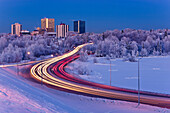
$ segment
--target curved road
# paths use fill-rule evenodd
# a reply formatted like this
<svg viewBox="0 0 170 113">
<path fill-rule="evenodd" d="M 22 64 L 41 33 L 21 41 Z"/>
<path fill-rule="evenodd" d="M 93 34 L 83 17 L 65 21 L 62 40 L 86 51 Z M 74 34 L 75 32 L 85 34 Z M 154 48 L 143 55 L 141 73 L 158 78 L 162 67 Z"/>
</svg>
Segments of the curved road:
<svg viewBox="0 0 170 113">
<path fill-rule="evenodd" d="M 123 100 L 125 101 L 138 102 L 138 98 L 137 91 L 133 90 L 120 88 L 91 82 L 83 80 L 79 78 L 74 77 L 74 76 L 69 74 L 64 71 L 64 67 L 73 60 L 79 57 L 78 53 L 81 48 L 87 45 L 91 44 L 93 43 L 89 43 L 89 44 L 84 44 L 77 47 L 72 51 L 61 56 L 50 59 L 47 60 L 39 63 L 33 66 L 30 71 L 31 72 L 31 76 L 38 81 L 51 86 L 75 93 L 91 96 L 104 98 L 115 99 Z M 144 104 L 147 104 L 162 107 L 170 108 L 170 95 L 159 94 L 155 94 L 155 93 L 141 91 L 140 102 Z"/>
</svg>

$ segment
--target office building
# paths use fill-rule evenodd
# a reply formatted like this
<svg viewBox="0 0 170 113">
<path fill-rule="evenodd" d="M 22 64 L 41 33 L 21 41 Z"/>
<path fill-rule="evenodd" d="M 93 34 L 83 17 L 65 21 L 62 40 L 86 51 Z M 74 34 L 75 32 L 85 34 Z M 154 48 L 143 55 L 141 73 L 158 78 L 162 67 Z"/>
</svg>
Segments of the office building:
<svg viewBox="0 0 170 113">
<path fill-rule="evenodd" d="M 83 33 L 85 33 L 85 21 L 77 20 L 79 21 L 74 21 L 74 32 L 76 32 L 80 34 Z"/>
<path fill-rule="evenodd" d="M 20 35 L 30 35 L 30 31 L 26 30 L 22 30 L 20 33 Z"/>
<path fill-rule="evenodd" d="M 16 34 L 16 35 L 20 36 L 20 32 L 22 31 L 22 25 L 18 23 L 14 23 L 16 24 L 12 24 L 11 27 L 11 33 L 12 35 Z"/>
<path fill-rule="evenodd" d="M 46 35 L 54 37 L 56 37 L 56 32 L 47 32 Z"/>
<path fill-rule="evenodd" d="M 56 26 L 56 35 L 59 39 L 60 38 L 66 37 L 69 30 L 69 25 L 67 25 L 63 23 L 61 23 L 61 24 Z"/>
<path fill-rule="evenodd" d="M 55 20 L 53 19 L 47 18 L 43 18 L 45 19 L 41 19 L 41 29 L 44 29 L 48 32 L 54 32 L 55 30 L 55 25 L 54 27 L 55 23 Z"/>
<path fill-rule="evenodd" d="M 35 35 L 35 36 L 39 34 L 39 30 L 35 29 L 37 30 L 32 31 L 31 34 L 31 35 Z"/>
</svg>

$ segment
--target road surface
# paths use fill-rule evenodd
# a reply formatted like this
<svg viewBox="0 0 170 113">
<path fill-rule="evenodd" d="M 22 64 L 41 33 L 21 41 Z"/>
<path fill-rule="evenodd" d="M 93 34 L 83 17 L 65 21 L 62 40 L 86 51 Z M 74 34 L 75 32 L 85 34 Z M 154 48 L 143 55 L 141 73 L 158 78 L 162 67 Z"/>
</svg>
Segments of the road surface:
<svg viewBox="0 0 170 113">
<path fill-rule="evenodd" d="M 78 53 L 81 48 L 87 45 L 89 45 L 89 42 L 88 44 L 84 44 L 77 47 L 72 51 L 61 56 L 55 57 L 38 63 L 31 68 L 30 72 L 32 77 L 38 81 L 49 86 L 59 88 L 65 90 L 63 91 L 68 91 L 74 93 L 81 94 L 89 96 L 99 97 L 102 98 L 115 99 L 133 102 L 138 102 L 138 95 L 136 90 L 133 90 L 116 87 L 95 83 L 83 80 L 79 78 L 74 77 L 74 76 L 69 74 L 64 71 L 64 67 L 73 60 L 79 57 Z M 140 101 L 141 103 L 156 106 L 168 108 L 170 108 L 170 95 L 158 94 L 159 93 L 156 94 L 151 92 L 147 92 L 141 91 Z"/>
</svg>

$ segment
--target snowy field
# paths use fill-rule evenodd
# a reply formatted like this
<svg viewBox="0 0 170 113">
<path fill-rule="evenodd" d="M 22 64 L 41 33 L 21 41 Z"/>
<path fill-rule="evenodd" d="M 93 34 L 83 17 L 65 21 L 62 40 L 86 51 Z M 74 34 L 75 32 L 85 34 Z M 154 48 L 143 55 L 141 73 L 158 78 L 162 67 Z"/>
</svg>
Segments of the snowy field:
<svg viewBox="0 0 170 113">
<path fill-rule="evenodd" d="M 137 108 L 136 107 L 137 104 L 135 103 L 121 101 L 96 98 L 88 97 L 80 95 L 72 94 L 52 89 L 38 83 L 31 79 L 27 73 L 30 70 L 26 70 L 24 66 L 19 66 L 20 73 L 17 75 L 15 67 L 9 68 L 0 68 L 0 113 L 90 113 L 88 112 L 95 113 L 148 113 L 170 113 L 170 110 L 162 108 L 145 105 L 141 104 L 141 106 Z M 104 77 L 100 76 L 102 77 L 97 81 L 102 81 Z M 101 66 L 101 64 L 94 64 L 97 66 Z"/>
<path fill-rule="evenodd" d="M 147 57 L 149 58 L 144 58 L 140 60 L 140 71 L 141 89 L 145 91 L 149 91 L 161 93 L 170 94 L 170 87 L 169 89 L 170 83 L 170 57 Z M 75 69 L 73 70 L 79 70 L 77 68 L 86 68 L 88 73 L 90 73 L 87 75 L 79 75 L 77 71 L 72 71 L 71 73 L 77 74 L 82 78 L 91 81 L 103 84 L 110 85 L 110 61 L 105 58 L 97 58 L 97 63 L 93 63 L 94 57 L 90 56 L 89 56 L 87 62 L 82 62 L 79 60 L 74 61 L 73 63 L 68 65 L 68 69 L 72 68 L 73 66 Z M 136 62 L 125 62 L 121 60 L 123 59 L 117 59 L 115 60 L 111 60 L 111 82 L 112 86 L 114 86 L 132 89 L 137 89 L 137 87 L 138 63 Z"/>
</svg>

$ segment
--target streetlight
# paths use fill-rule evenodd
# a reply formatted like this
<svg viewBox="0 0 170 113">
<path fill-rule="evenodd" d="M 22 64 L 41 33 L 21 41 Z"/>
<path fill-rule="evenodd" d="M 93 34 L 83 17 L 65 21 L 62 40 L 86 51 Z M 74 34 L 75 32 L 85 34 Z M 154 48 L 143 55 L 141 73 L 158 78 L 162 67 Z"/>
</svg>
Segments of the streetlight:
<svg viewBox="0 0 170 113">
<path fill-rule="evenodd" d="M 111 85 L 111 56 L 109 57 L 108 55 L 110 62 L 110 87 Z M 111 53 L 111 50 L 109 50 L 109 53 Z"/>
<path fill-rule="evenodd" d="M 29 56 L 31 54 L 28 50 L 27 55 Z M 27 65 L 28 63 L 30 61 L 27 61 Z M 27 60 L 28 60 L 28 59 L 27 58 Z"/>
<path fill-rule="evenodd" d="M 30 52 L 27 52 L 28 55 L 30 55 Z"/>
<path fill-rule="evenodd" d="M 74 59 L 75 58 L 71 57 L 72 61 L 71 59 L 73 66 L 73 75 L 74 73 L 74 61 L 73 63 Z"/>
<path fill-rule="evenodd" d="M 111 58 L 110 60 L 110 87 L 111 85 Z"/>
<path fill-rule="evenodd" d="M 40 69 L 41 75 L 41 87 L 43 84 L 43 78 L 42 67 L 42 63 L 41 66 L 41 71 Z"/>
<path fill-rule="evenodd" d="M 139 58 L 137 62 L 138 62 L 138 103 L 137 108 L 140 104 L 140 60 L 143 58 Z"/>
<path fill-rule="evenodd" d="M 17 63 L 17 77 L 19 74 L 18 62 Z"/>
<path fill-rule="evenodd" d="M 43 75 L 41 70 L 41 84 L 42 86 L 43 84 Z M 42 63 L 41 65 L 41 69 L 42 69 Z"/>
</svg>

